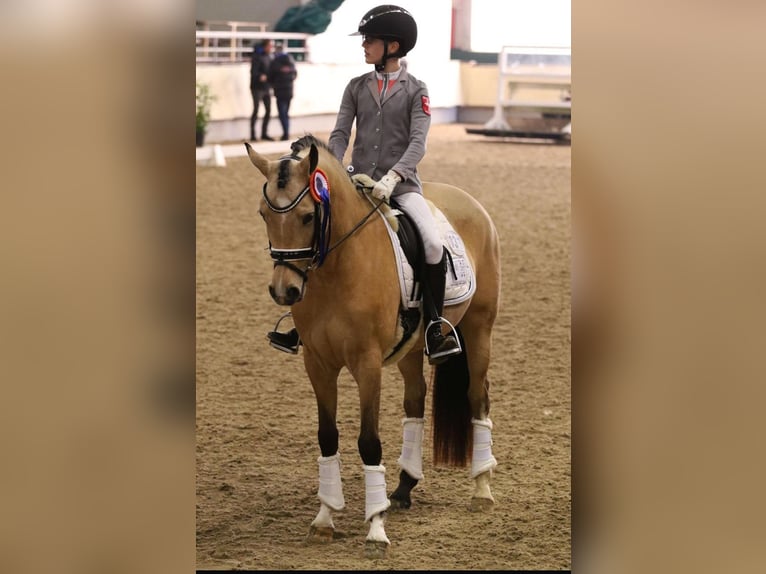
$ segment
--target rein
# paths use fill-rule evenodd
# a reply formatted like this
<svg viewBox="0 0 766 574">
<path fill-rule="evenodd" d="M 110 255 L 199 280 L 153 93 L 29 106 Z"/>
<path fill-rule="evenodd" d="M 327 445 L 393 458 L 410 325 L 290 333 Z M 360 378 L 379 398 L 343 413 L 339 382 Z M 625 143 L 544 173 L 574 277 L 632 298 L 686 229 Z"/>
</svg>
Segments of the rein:
<svg viewBox="0 0 766 574">
<path fill-rule="evenodd" d="M 381 199 L 378 203 L 374 205 L 373 209 L 359 222 L 347 233 L 333 245 L 329 248 L 327 252 L 328 254 L 362 227 L 373 214 L 377 211 L 379 211 L 380 205 L 385 201 Z"/>
</svg>

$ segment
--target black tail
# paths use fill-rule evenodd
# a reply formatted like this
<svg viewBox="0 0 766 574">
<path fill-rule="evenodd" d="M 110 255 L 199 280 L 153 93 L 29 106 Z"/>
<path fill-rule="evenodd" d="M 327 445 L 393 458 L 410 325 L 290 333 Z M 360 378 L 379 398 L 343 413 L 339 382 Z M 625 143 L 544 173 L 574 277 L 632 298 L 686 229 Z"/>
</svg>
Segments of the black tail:
<svg viewBox="0 0 766 574">
<path fill-rule="evenodd" d="M 445 362 L 435 367 L 433 386 L 432 416 L 433 426 L 433 461 L 435 465 L 466 466 L 468 455 L 472 448 L 472 432 L 470 404 L 468 400 L 469 374 L 465 342 L 459 327 L 455 327 L 463 352 L 449 357 Z"/>
</svg>

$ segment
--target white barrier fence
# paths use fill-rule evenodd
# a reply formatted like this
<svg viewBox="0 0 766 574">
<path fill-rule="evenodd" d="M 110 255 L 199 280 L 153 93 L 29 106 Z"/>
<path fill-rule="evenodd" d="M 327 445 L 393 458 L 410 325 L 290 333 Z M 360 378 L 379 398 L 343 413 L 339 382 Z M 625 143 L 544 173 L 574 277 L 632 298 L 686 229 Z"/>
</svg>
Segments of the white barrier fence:
<svg viewBox="0 0 766 574">
<path fill-rule="evenodd" d="M 485 125 L 485 129 L 507 131 L 511 129 L 505 118 L 508 110 L 523 108 L 547 112 L 571 113 L 571 49 L 554 47 L 524 47 L 504 46 L 498 56 L 498 74 L 497 95 L 493 117 Z"/>
<path fill-rule="evenodd" d="M 296 61 L 309 61 L 309 55 L 307 45 L 307 39 L 312 35 L 303 33 L 280 32 L 266 31 L 268 24 L 256 22 L 215 21 L 197 22 L 196 39 L 196 63 L 236 63 L 250 60 L 253 46 L 262 40 L 269 39 L 275 42 L 283 42 L 286 52 L 290 53 Z"/>
</svg>

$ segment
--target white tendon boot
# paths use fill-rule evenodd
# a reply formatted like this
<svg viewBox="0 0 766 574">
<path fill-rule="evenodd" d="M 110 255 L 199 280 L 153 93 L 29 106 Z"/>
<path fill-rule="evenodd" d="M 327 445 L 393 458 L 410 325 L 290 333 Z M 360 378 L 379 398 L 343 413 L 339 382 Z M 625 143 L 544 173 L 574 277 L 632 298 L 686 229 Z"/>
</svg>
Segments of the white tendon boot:
<svg viewBox="0 0 766 574">
<path fill-rule="evenodd" d="M 402 418 L 403 434 L 402 453 L 398 460 L 398 464 L 404 470 L 414 479 L 419 480 L 423 480 L 422 465 L 422 446 L 424 423 L 424 418 Z"/>
<path fill-rule="evenodd" d="M 319 469 L 319 485 L 318 496 L 321 502 L 320 509 L 317 515 L 311 524 L 310 538 L 327 541 L 331 540 L 334 529 L 331 510 L 342 510 L 345 506 L 340 473 L 340 463 L 339 452 L 331 457 L 318 457 Z"/>
<path fill-rule="evenodd" d="M 471 420 L 473 427 L 473 447 L 472 456 L 471 477 L 475 478 L 484 472 L 492 470 L 497 466 L 497 462 L 491 452 L 492 440 L 491 435 L 492 421 L 488 418 L 483 420 L 473 419 Z"/>
<path fill-rule="evenodd" d="M 388 509 L 391 503 L 386 494 L 385 467 L 382 465 L 371 466 L 367 465 L 363 465 L 365 477 L 365 521 L 370 523 L 370 529 L 367 538 L 367 542 L 380 542 L 388 545 L 390 542 L 385 533 L 383 523 L 383 517 L 379 514 Z"/>
<path fill-rule="evenodd" d="M 342 490 L 342 486 L 340 472 L 340 463 L 339 452 L 334 455 L 329 457 L 318 457 L 319 469 L 319 487 L 318 496 L 321 502 L 334 510 L 342 510 L 345 506 L 345 502 Z"/>
<path fill-rule="evenodd" d="M 477 512 L 489 511 L 493 506 L 495 501 L 492 495 L 490 486 L 492 470 L 498 465 L 491 452 L 492 440 L 491 435 L 492 423 L 489 418 L 482 420 L 472 419 L 473 429 L 473 443 L 471 476 L 474 480 L 474 491 L 471 501 L 471 510 Z"/>
</svg>

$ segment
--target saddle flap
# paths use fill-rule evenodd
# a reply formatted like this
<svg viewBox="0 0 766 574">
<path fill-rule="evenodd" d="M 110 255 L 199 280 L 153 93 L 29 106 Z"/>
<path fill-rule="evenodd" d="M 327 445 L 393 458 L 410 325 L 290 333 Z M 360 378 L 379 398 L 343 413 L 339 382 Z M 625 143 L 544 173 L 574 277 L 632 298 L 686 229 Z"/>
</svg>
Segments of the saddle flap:
<svg viewBox="0 0 766 574">
<path fill-rule="evenodd" d="M 414 269 L 422 269 L 423 249 L 417 232 L 407 216 L 396 209 L 399 233 L 394 230 L 386 217 L 380 213 L 388 231 L 394 251 L 400 283 L 402 306 L 406 309 L 420 306 L 420 295 L 419 282 Z M 476 290 L 474 273 L 462 239 L 441 211 L 432 202 L 427 201 L 435 220 L 443 243 L 449 253 L 444 302 L 445 307 L 461 303 L 471 298 Z"/>
</svg>

